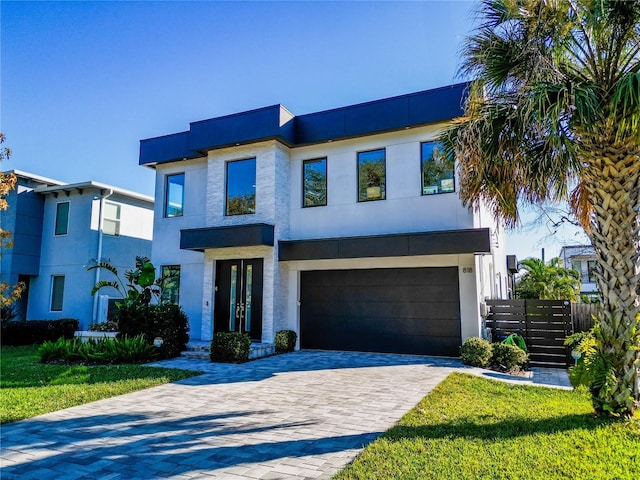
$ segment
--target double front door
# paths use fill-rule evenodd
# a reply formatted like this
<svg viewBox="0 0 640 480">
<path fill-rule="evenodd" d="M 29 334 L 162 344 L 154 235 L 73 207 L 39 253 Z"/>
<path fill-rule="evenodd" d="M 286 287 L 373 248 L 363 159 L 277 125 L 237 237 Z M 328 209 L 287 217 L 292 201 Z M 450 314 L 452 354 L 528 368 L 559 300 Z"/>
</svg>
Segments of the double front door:
<svg viewBox="0 0 640 480">
<path fill-rule="evenodd" d="M 262 333 L 262 299 L 263 259 L 244 259 L 240 260 L 225 260 L 216 262 L 216 274 L 214 320 L 214 332 L 236 331 L 248 333 L 253 341 L 261 342 Z"/>
</svg>

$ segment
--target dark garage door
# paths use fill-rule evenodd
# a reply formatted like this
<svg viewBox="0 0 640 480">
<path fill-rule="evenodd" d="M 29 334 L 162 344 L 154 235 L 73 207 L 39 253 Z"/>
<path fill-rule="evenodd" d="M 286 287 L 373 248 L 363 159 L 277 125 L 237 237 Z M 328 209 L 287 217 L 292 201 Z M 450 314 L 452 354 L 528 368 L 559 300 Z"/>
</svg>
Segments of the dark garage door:
<svg viewBox="0 0 640 480">
<path fill-rule="evenodd" d="M 422 268 L 309 271 L 301 272 L 300 340 L 302 348 L 317 349 L 364 351 L 458 356 L 461 336 L 458 273 L 457 267 L 430 267 Z"/>
</svg>

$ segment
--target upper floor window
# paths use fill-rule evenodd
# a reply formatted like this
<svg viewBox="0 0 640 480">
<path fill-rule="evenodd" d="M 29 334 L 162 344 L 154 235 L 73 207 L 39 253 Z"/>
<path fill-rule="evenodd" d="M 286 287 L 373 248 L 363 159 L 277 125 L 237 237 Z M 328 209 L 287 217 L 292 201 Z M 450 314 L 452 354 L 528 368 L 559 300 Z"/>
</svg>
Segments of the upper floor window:
<svg viewBox="0 0 640 480">
<path fill-rule="evenodd" d="M 455 192 L 454 169 L 453 165 L 446 165 L 435 160 L 438 149 L 438 143 L 434 142 L 421 143 L 422 188 L 422 194 L 425 195 Z"/>
<path fill-rule="evenodd" d="M 120 235 L 120 212 L 121 208 L 119 204 L 114 203 L 110 202 L 105 202 L 104 208 L 103 219 L 103 233 L 116 236 Z"/>
<path fill-rule="evenodd" d="M 177 217 L 183 215 L 184 195 L 184 186 L 185 176 L 184 172 L 179 174 L 167 175 L 166 179 L 165 192 L 164 215 L 166 217 Z"/>
<path fill-rule="evenodd" d="M 386 198 L 386 154 L 385 149 L 374 150 L 358 153 L 358 201 L 382 200 Z"/>
<path fill-rule="evenodd" d="M 593 260 L 589 260 L 587 263 L 588 276 L 588 280 L 591 284 L 596 282 L 596 274 L 598 266 L 597 265 L 597 261 Z"/>
<path fill-rule="evenodd" d="M 327 205 L 327 158 L 322 159 L 306 160 L 303 163 L 303 207 L 319 206 L 323 206 Z"/>
<path fill-rule="evenodd" d="M 55 231 L 55 235 L 65 235 L 68 233 L 69 213 L 69 202 L 62 202 L 57 204 L 56 208 Z"/>
<path fill-rule="evenodd" d="M 53 275 L 52 278 L 51 303 L 50 311 L 62 311 L 63 307 L 63 299 L 64 291 L 65 275 Z"/>
<path fill-rule="evenodd" d="M 226 207 L 225 214 L 229 216 L 231 215 L 252 214 L 256 212 L 256 158 L 241 160 L 227 162 L 226 167 Z"/>
<path fill-rule="evenodd" d="M 179 301 L 180 281 L 180 265 L 169 265 L 167 266 L 162 266 L 162 275 L 163 281 L 161 297 L 162 303 L 178 305 Z"/>
<path fill-rule="evenodd" d="M 572 260 L 571 263 L 571 269 L 577 271 L 581 276 L 582 274 L 582 264 L 581 260 Z"/>
</svg>

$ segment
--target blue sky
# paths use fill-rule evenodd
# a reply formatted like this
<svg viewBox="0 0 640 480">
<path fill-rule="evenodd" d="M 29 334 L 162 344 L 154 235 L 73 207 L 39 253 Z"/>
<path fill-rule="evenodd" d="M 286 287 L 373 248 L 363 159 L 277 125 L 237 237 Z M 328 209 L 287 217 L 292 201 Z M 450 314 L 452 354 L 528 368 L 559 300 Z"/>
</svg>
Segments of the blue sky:
<svg viewBox="0 0 640 480">
<path fill-rule="evenodd" d="M 152 195 L 154 171 L 137 165 L 140 139 L 186 130 L 190 122 L 280 103 L 297 115 L 447 85 L 461 80 L 458 76 L 460 42 L 473 27 L 473 1 L 382 2 L 1 2 L 0 7 L 1 92 L 0 127 L 14 153 L 9 163 L 2 163 L 2 170 L 19 169 L 68 182 L 94 180 Z M 548 238 L 537 244 L 537 237 L 547 233 L 544 226 L 537 232 L 514 232 L 509 250 L 520 258 L 536 253 L 545 245 L 555 255 L 562 241 L 576 243 L 571 230 L 557 241 Z"/>
</svg>

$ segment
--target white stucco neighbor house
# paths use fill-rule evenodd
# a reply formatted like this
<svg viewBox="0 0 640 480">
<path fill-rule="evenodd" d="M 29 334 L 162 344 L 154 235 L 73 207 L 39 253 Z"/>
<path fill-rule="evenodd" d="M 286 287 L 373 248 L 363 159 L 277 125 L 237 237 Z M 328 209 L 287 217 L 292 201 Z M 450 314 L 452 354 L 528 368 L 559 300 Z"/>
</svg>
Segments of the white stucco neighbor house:
<svg viewBox="0 0 640 480">
<path fill-rule="evenodd" d="M 91 297 L 91 288 L 100 277 L 111 280 L 100 270 L 87 271 L 87 267 L 95 265 L 98 259 L 107 261 L 118 268 L 120 272 L 133 268 L 136 255 L 150 257 L 153 228 L 153 198 L 148 196 L 93 181 L 69 184 L 20 171 L 13 170 L 18 180 L 15 190 L 7 196 L 9 209 L 1 213 L 1 228 L 13 231 L 14 247 L 1 254 L 1 279 L 12 284 L 18 281 L 24 281 L 28 288 L 17 305 L 20 318 L 31 320 L 74 318 L 79 319 L 81 328 L 86 329 L 90 323 L 105 321 L 109 295 L 117 297 L 117 292 L 102 292 L 101 296 Z"/>
<path fill-rule="evenodd" d="M 595 274 L 597 270 L 597 256 L 594 247 L 590 245 L 571 245 L 569 246 L 563 246 L 560 251 L 560 258 L 562 259 L 564 268 L 576 270 L 580 273 L 581 283 L 581 294 L 596 298 L 600 297 Z"/>
<path fill-rule="evenodd" d="M 208 340 L 218 331 L 245 331 L 257 343 L 272 343 L 278 329 L 296 330 L 301 348 L 455 355 L 464 338 L 482 335 L 481 302 L 486 298 L 507 298 L 507 273 L 503 227 L 484 209 L 470 211 L 460 203 L 454 169 L 439 168 L 433 160 L 434 140 L 446 121 L 460 115 L 467 84 L 466 83 L 299 116 L 278 105 L 192 123 L 187 131 L 141 141 L 139 164 L 156 169 L 156 197 L 152 262 L 180 274 L 179 302 L 189 316 L 192 340 Z"/>
</svg>

